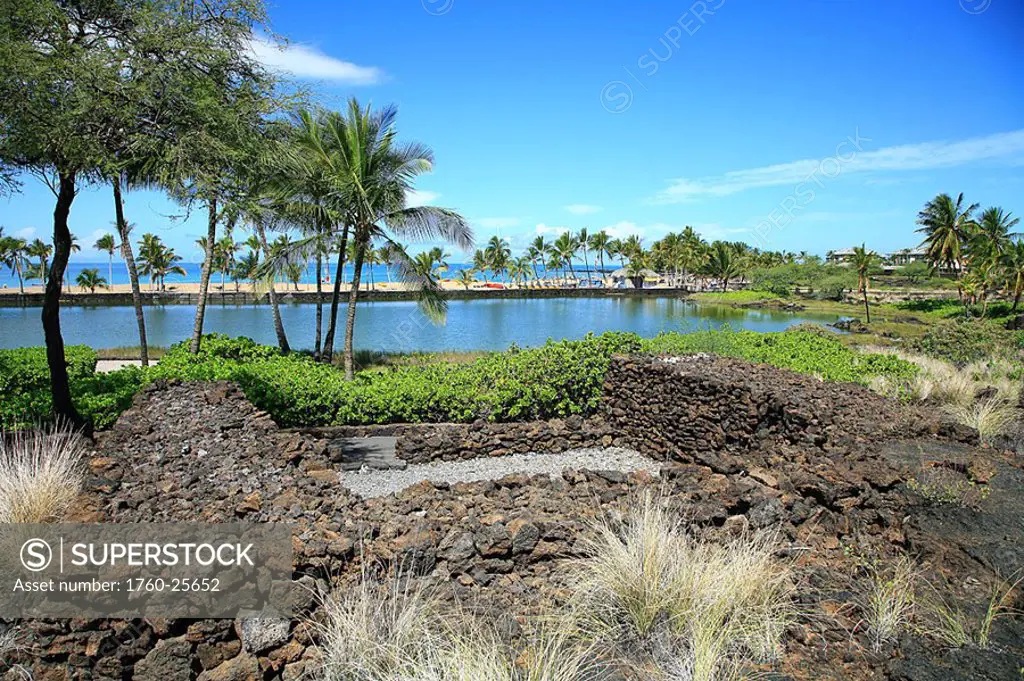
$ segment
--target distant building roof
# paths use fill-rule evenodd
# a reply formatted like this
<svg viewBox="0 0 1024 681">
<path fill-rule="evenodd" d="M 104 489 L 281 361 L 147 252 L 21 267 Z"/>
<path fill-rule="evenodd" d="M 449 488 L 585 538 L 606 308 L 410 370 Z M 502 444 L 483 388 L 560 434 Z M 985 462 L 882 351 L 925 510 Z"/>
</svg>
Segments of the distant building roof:
<svg viewBox="0 0 1024 681">
<path fill-rule="evenodd" d="M 856 248 L 846 248 L 829 251 L 826 255 L 832 257 L 845 256 L 854 256 Z M 874 250 L 868 249 L 868 253 L 871 254 L 878 255 Z"/>
</svg>

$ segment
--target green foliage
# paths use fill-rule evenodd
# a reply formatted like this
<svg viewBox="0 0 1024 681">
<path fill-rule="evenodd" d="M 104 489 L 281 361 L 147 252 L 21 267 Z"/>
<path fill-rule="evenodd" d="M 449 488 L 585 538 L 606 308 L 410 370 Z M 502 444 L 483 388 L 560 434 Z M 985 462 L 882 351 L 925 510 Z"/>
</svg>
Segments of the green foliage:
<svg viewBox="0 0 1024 681">
<path fill-rule="evenodd" d="M 984 320 L 959 318 L 940 321 L 935 325 L 920 339 L 916 343 L 916 349 L 923 353 L 962 365 L 981 359 L 997 356 L 1004 356 L 1019 348 L 1019 335 L 1005 329 L 993 322 Z"/>
<path fill-rule="evenodd" d="M 814 297 L 820 300 L 843 301 L 847 290 L 856 289 L 857 279 L 856 274 L 852 271 L 845 271 L 828 275 L 818 280 L 814 290 Z"/>
<path fill-rule="evenodd" d="M 47 419 L 51 409 L 50 381 L 45 349 L 41 347 L 0 350 L 0 425 L 18 427 Z M 93 375 L 97 360 L 96 352 L 87 346 L 66 346 L 65 352 L 68 368 L 69 378 L 72 383 L 85 379 Z"/>
<path fill-rule="evenodd" d="M 74 356 L 71 386 L 76 408 L 99 429 L 110 426 L 144 384 L 160 379 L 236 381 L 255 405 L 271 414 L 280 425 L 336 425 L 405 422 L 469 422 L 480 419 L 499 421 L 532 420 L 593 413 L 598 406 L 608 365 L 613 354 L 713 352 L 818 375 L 827 380 L 866 382 L 870 376 L 883 375 L 896 379 L 912 378 L 916 368 L 891 356 L 857 354 L 821 330 L 800 330 L 769 334 L 725 329 L 688 334 L 670 333 L 646 341 L 631 333 L 607 333 L 578 340 L 550 341 L 541 347 L 524 349 L 514 346 L 505 352 L 488 354 L 466 363 L 436 361 L 418 365 L 397 365 L 360 373 L 348 382 L 340 370 L 300 354 L 281 355 L 277 350 L 244 338 L 232 339 L 218 335 L 205 336 L 198 356 L 191 355 L 185 342 L 172 347 L 158 364 L 147 369 L 131 367 L 106 374 L 94 374 L 95 353 L 87 348 L 69 348 L 69 356 Z M 24 357 L 35 355 L 35 377 L 11 379 L 12 370 L 0 371 L 2 385 L 17 385 L 7 390 L 2 413 L 5 419 L 21 425 L 45 419 L 50 409 L 44 353 L 41 348 L 0 353 L 0 367 L 31 365 Z"/>
<path fill-rule="evenodd" d="M 794 371 L 818 376 L 825 380 L 865 383 L 870 377 L 882 375 L 895 379 L 911 379 L 918 369 L 910 363 L 890 355 L 856 353 L 844 345 L 836 338 L 805 330 L 793 330 L 780 333 L 762 333 L 724 329 L 687 334 L 663 334 L 642 343 L 646 352 L 675 354 L 699 352 L 706 352 L 769 364 Z"/>
</svg>

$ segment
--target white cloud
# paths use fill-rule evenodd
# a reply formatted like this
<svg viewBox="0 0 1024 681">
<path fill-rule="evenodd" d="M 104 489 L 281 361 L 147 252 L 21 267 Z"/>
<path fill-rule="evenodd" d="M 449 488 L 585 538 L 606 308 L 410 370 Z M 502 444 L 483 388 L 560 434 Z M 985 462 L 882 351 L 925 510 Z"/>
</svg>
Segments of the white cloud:
<svg viewBox="0 0 1024 681">
<path fill-rule="evenodd" d="M 379 68 L 362 66 L 332 57 L 313 47 L 293 43 L 281 47 L 262 37 L 255 37 L 251 42 L 251 49 L 255 57 L 269 69 L 273 71 L 290 74 L 296 77 L 332 81 L 356 85 L 368 85 L 380 82 L 385 75 Z"/>
<path fill-rule="evenodd" d="M 594 214 L 603 210 L 601 206 L 586 204 L 571 204 L 564 207 L 565 210 L 575 215 L 587 215 Z"/>
<path fill-rule="evenodd" d="M 435 202 L 441 195 L 435 192 L 423 190 L 413 190 L 406 195 L 406 202 L 408 207 L 417 207 L 431 204 Z"/>
<path fill-rule="evenodd" d="M 535 231 L 537 235 L 552 235 L 556 236 L 570 231 L 570 228 L 565 226 L 549 226 L 541 223 L 536 226 Z"/>
<path fill-rule="evenodd" d="M 33 227 L 27 227 L 29 228 L 24 228 L 14 233 L 15 237 L 25 240 L 33 240 L 36 236 L 36 229 Z"/>
<path fill-rule="evenodd" d="M 473 220 L 476 224 L 485 229 L 496 229 L 509 228 L 518 226 L 521 222 L 520 218 L 506 217 L 486 217 Z"/>
<path fill-rule="evenodd" d="M 834 153 L 819 159 L 807 159 L 749 169 L 731 171 L 722 175 L 696 179 L 682 178 L 673 180 L 668 187 L 657 194 L 655 201 L 661 203 L 678 203 L 705 197 L 724 197 L 750 189 L 817 181 L 824 182 L 849 173 L 895 172 L 948 168 L 986 161 L 1007 161 L 1013 164 L 1024 164 L 1024 129 L 958 141 L 940 141 L 888 147 L 872 151 L 859 151 L 870 139 L 861 137 L 856 145 L 853 137 L 838 146 Z"/>
</svg>

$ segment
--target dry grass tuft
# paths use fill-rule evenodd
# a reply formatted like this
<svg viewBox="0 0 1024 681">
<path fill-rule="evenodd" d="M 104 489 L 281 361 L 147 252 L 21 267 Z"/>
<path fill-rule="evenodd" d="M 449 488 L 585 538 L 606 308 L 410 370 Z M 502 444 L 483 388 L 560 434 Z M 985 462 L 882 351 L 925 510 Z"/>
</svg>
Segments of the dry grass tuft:
<svg viewBox="0 0 1024 681">
<path fill-rule="evenodd" d="M 1006 403 L 998 397 L 991 397 L 968 405 L 951 404 L 945 407 L 945 411 L 952 419 L 961 424 L 971 427 L 978 431 L 981 442 L 990 443 L 996 438 L 1009 432 L 1019 416 L 1018 410 Z"/>
<path fill-rule="evenodd" d="M 61 519 L 79 494 L 83 480 L 81 462 L 85 449 L 83 438 L 73 432 L 57 428 L 12 434 L 9 438 L 0 437 L 0 523 L 51 523 Z"/>
<path fill-rule="evenodd" d="M 1021 614 L 1011 606 L 1024 579 L 1023 576 L 1014 582 L 1004 581 L 993 588 L 990 598 L 980 619 L 964 612 L 959 606 L 950 603 L 933 589 L 933 595 L 925 600 L 922 632 L 953 648 L 976 646 L 987 650 L 991 645 L 991 633 L 996 620 Z"/>
<path fill-rule="evenodd" d="M 874 649 L 880 650 L 884 644 L 894 641 L 908 625 L 914 610 L 916 585 L 919 574 L 917 568 L 911 560 L 902 556 L 886 572 L 876 571 L 872 576 L 872 584 L 863 608 L 865 619 L 872 633 Z"/>
<path fill-rule="evenodd" d="M 514 648 L 502 640 L 491 625 L 454 607 L 445 607 L 435 591 L 413 586 L 411 580 L 400 577 L 387 586 L 375 583 L 364 577 L 360 584 L 351 589 L 337 592 L 324 600 L 321 618 L 315 625 L 320 635 L 321 666 L 313 677 L 321 681 L 586 681 L 597 678 L 601 669 L 591 645 L 581 645 L 572 626 L 563 622 L 547 623 L 530 634 L 522 648 Z"/>
<path fill-rule="evenodd" d="M 649 653 L 670 677 L 698 681 L 717 681 L 734 677 L 744 662 L 768 662 L 779 655 L 783 633 L 793 619 L 791 566 L 774 558 L 778 542 L 774 534 L 748 534 L 716 544 L 699 538 L 683 530 L 664 502 L 647 495 L 618 523 L 601 523 L 588 547 L 588 556 L 579 566 L 580 591 L 575 609 L 582 630 L 595 640 L 610 642 L 613 646 L 638 648 Z"/>
<path fill-rule="evenodd" d="M 325 598 L 322 604 L 322 620 L 317 624 L 323 665 L 317 677 L 323 681 L 380 681 L 418 678 L 421 673 L 431 668 L 433 654 L 440 648 L 443 638 L 443 621 L 440 616 L 440 602 L 435 593 L 424 589 L 401 577 L 387 585 L 375 583 L 364 577 L 357 586 L 339 591 Z"/>
</svg>

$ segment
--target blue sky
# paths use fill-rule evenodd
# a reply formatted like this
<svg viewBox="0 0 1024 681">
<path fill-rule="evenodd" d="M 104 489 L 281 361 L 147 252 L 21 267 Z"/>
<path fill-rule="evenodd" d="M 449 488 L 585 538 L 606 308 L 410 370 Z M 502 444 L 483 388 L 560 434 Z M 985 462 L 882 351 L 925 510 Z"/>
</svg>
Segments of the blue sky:
<svg viewBox="0 0 1024 681">
<path fill-rule="evenodd" d="M 937 193 L 964 191 L 968 199 L 1024 214 L 1024 46 L 1018 36 L 1024 21 L 1024 0 L 904 0 L 879 4 L 852 0 L 718 0 L 673 2 L 503 3 L 480 0 L 388 0 L 372 3 L 281 0 L 270 8 L 273 30 L 290 41 L 284 52 L 258 44 L 258 55 L 313 85 L 326 105 L 340 106 L 351 94 L 363 101 L 398 103 L 400 134 L 428 144 L 436 151 L 436 170 L 418 184 L 418 199 L 457 209 L 474 223 L 480 243 L 498 232 L 520 251 L 537 233 L 552 237 L 565 228 L 607 229 L 618 237 L 639 233 L 647 243 L 690 224 L 709 239 L 741 240 L 765 248 L 820 253 L 863 241 L 880 252 L 918 243 L 913 217 L 922 204 Z M 143 231 L 157 232 L 191 261 L 199 258 L 193 242 L 204 231 L 202 216 L 171 220 L 181 210 L 156 192 L 136 192 L 127 199 L 128 216 Z M 28 178 L 22 193 L 0 205 L 0 222 L 7 231 L 31 238 L 48 235 L 53 200 L 45 188 Z M 113 205 L 107 189 L 81 192 L 72 211 L 72 228 L 86 246 L 110 226 Z M 87 249 L 78 260 L 103 260 Z"/>
</svg>

